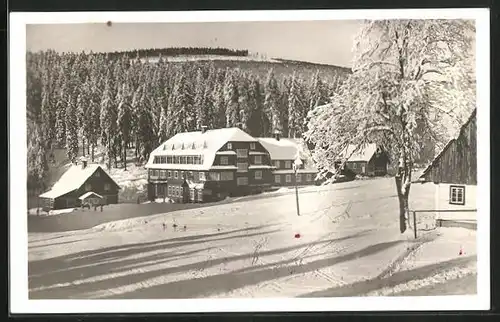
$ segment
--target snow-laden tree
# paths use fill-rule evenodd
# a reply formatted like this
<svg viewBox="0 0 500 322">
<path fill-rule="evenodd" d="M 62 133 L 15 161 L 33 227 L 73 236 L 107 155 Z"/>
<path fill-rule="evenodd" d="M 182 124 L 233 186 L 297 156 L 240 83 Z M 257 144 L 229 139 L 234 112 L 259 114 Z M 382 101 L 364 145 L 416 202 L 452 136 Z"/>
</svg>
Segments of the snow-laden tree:
<svg viewBox="0 0 500 322">
<path fill-rule="evenodd" d="M 315 107 L 323 105 L 328 102 L 328 87 L 323 81 L 320 76 L 319 69 L 314 75 L 311 81 L 309 92 L 309 110 L 313 110 Z"/>
<path fill-rule="evenodd" d="M 100 106 L 101 108 L 100 116 L 101 134 L 101 141 L 102 145 L 106 147 L 105 152 L 105 158 L 107 161 L 108 170 L 111 168 L 111 160 L 113 157 L 113 148 L 114 138 L 116 134 L 117 120 L 116 108 L 115 103 L 113 99 L 112 93 L 111 82 L 107 81 L 104 90 L 103 95 Z"/>
<path fill-rule="evenodd" d="M 211 125 L 215 128 L 221 128 L 226 126 L 225 102 L 224 91 L 224 86 L 220 82 L 216 82 L 212 94 L 213 101 L 214 107 L 214 119 L 213 117 L 214 123 Z"/>
<path fill-rule="evenodd" d="M 422 138 L 426 136 L 431 138 L 435 144 L 441 146 L 451 138 L 474 107 L 475 101 L 475 79 L 471 72 L 473 68 L 471 45 L 475 27 L 467 20 L 379 20 L 366 22 L 361 29 L 355 42 L 353 71 L 333 96 L 331 104 L 319 107 L 310 112 L 310 119 L 305 137 L 315 145 L 313 156 L 323 175 L 329 171 L 337 173 L 335 162 L 350 157 L 344 153 L 348 144 L 354 144 L 361 150 L 366 143 L 374 143 L 387 152 L 393 160 L 400 161 L 395 179 L 400 208 L 400 229 L 402 233 L 406 230 L 409 210 L 408 202 L 414 161 L 418 155 Z"/>
<path fill-rule="evenodd" d="M 282 131 L 283 129 L 283 124 L 281 124 L 280 116 L 279 111 L 279 104 L 280 94 L 278 84 L 274 74 L 274 70 L 272 68 L 268 73 L 266 82 L 265 91 L 264 109 L 266 113 L 271 121 L 271 133 L 277 130 Z"/>
<path fill-rule="evenodd" d="M 228 71 L 226 77 L 223 90 L 224 94 L 225 107 L 226 117 L 226 127 L 232 127 L 236 125 L 239 121 L 239 107 L 238 100 L 239 98 L 237 84 L 237 77 L 236 72 L 232 71 Z"/>
<path fill-rule="evenodd" d="M 302 88 L 298 78 L 294 72 L 290 84 L 288 99 L 288 136 L 292 138 L 301 137 L 303 129 L 304 112 L 306 111 L 305 97 L 304 97 Z"/>
<path fill-rule="evenodd" d="M 248 131 L 251 113 L 250 100 L 249 83 L 249 79 L 247 75 L 244 74 L 239 77 L 238 84 L 238 94 L 239 116 L 239 120 L 242 124 L 242 128 L 244 131 Z"/>
<path fill-rule="evenodd" d="M 207 117 L 205 107 L 206 109 L 205 102 L 205 91 L 206 83 L 203 75 L 203 71 L 200 67 L 197 71 L 195 86 L 194 109 L 196 112 L 196 128 L 201 130 L 201 126 L 205 125 Z"/>
<path fill-rule="evenodd" d="M 268 135 L 269 127 L 270 122 L 263 110 L 263 100 L 261 86 L 259 80 L 255 77 L 251 77 L 250 83 L 249 94 L 249 102 L 250 116 L 248 129 L 250 134 L 253 136 L 264 136 Z"/>
<path fill-rule="evenodd" d="M 73 163 L 75 162 L 78 155 L 79 146 L 78 145 L 78 124 L 76 106 L 74 100 L 71 95 L 67 95 L 67 100 L 65 117 L 66 143 L 66 151 L 68 159 Z"/>
<path fill-rule="evenodd" d="M 127 170 L 127 147 L 131 139 L 131 121 L 132 117 L 130 97 L 130 92 L 129 85 L 126 81 L 122 86 L 121 90 L 119 90 L 119 94 L 120 94 L 117 98 L 118 107 L 117 126 L 118 133 L 121 139 L 122 149 L 122 162 L 125 170 Z"/>
</svg>

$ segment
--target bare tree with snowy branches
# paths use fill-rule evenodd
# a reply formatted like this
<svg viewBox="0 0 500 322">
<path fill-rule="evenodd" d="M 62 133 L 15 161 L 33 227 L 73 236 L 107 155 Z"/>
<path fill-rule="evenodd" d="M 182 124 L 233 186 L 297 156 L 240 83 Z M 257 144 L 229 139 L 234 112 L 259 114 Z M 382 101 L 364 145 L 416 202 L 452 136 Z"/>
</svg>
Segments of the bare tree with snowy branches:
<svg viewBox="0 0 500 322">
<path fill-rule="evenodd" d="M 437 146 L 441 146 L 451 137 L 475 106 L 475 76 L 473 72 L 472 45 L 475 28 L 471 21 L 461 20 L 379 20 L 365 22 L 355 41 L 353 71 L 334 95 L 331 104 L 318 107 L 310 112 L 308 130 L 304 135 L 315 147 L 313 156 L 324 176 L 329 172 L 338 173 L 348 157 L 345 152 L 349 144 L 355 144 L 358 150 L 368 143 L 375 143 L 390 154 L 392 159 L 400 162 L 395 178 L 400 209 L 400 230 L 402 234 L 407 228 L 409 205 L 409 195 L 415 159 L 419 154 L 423 137 L 430 137 Z M 340 168 L 335 165 L 342 160 Z"/>
</svg>

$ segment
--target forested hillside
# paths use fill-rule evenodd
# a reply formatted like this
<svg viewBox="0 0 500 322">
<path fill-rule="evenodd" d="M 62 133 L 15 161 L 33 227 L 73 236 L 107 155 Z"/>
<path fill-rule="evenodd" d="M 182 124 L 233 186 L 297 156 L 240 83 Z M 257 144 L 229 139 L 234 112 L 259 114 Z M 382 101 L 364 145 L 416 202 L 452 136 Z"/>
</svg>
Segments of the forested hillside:
<svg viewBox="0 0 500 322">
<path fill-rule="evenodd" d="M 344 68 L 284 61 L 278 63 L 214 61 L 168 62 L 161 57 L 155 62 L 147 62 L 138 55 L 131 57 L 127 54 L 61 53 L 48 51 L 27 54 L 28 180 L 29 187 L 44 188 L 44 182 L 50 162 L 51 150 L 55 147 L 65 148 L 69 160 L 74 161 L 79 154 L 88 155 L 93 162 L 97 147 L 104 148 L 107 167 L 122 167 L 127 165 L 126 149 L 134 149 L 137 160 L 144 163 L 153 149 L 161 142 L 179 132 L 197 130 L 204 124 L 214 128 L 235 126 L 239 124 L 253 136 L 269 136 L 276 129 L 280 129 L 284 136 L 299 137 L 305 130 L 307 112 L 312 108 L 326 102 L 348 71 Z M 245 50 L 237 53 L 244 56 Z"/>
</svg>

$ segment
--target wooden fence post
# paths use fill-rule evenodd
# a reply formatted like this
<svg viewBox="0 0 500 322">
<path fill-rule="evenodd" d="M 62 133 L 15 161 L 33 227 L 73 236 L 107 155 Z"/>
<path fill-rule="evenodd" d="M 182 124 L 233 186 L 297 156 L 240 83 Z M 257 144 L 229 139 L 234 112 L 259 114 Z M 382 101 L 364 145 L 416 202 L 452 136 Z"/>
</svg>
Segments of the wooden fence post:
<svg viewBox="0 0 500 322">
<path fill-rule="evenodd" d="M 417 239 L 417 231 L 416 216 L 416 211 L 413 211 L 413 218 L 414 234 L 414 238 Z"/>
</svg>

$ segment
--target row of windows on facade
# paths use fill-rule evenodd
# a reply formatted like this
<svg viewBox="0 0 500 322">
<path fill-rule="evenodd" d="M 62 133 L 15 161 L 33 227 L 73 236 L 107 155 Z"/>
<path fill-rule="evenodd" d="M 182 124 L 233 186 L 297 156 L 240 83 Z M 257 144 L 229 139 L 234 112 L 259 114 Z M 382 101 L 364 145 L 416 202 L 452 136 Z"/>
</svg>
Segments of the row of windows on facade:
<svg viewBox="0 0 500 322">
<path fill-rule="evenodd" d="M 285 182 L 287 183 L 291 183 L 292 181 L 292 176 L 291 174 L 287 174 L 286 176 L 285 174 Z M 274 175 L 275 183 L 281 183 L 281 175 Z M 296 174 L 296 182 L 302 182 L 302 174 Z M 312 174 L 306 174 L 306 182 L 311 182 L 312 180 Z"/>
<path fill-rule="evenodd" d="M 170 179 L 194 179 L 194 171 L 178 171 L 156 170 L 150 170 L 150 176 L 155 177 Z M 208 180 L 213 181 L 230 181 L 234 180 L 234 172 L 228 171 L 223 172 L 207 172 L 209 173 L 202 172 L 198 172 L 198 177 L 200 181 L 206 181 L 208 176 Z M 254 178 L 259 180 L 262 179 L 262 171 L 258 170 L 254 172 Z"/>
<path fill-rule="evenodd" d="M 207 148 L 208 147 L 206 141 L 204 141 L 203 144 L 199 145 L 201 144 L 197 145 L 195 142 L 188 144 L 184 143 L 183 142 L 179 148 L 182 150 L 184 150 L 187 148 L 193 149 L 193 150 L 199 147 Z M 175 150 L 175 144 L 172 144 L 168 147 L 166 144 L 163 148 L 163 150 L 169 149 L 171 150 Z M 232 150 L 233 148 L 232 143 L 227 143 L 226 145 L 226 149 L 228 150 Z M 255 150 L 256 148 L 256 144 L 253 142 L 250 143 L 250 148 L 251 150 Z"/>
<path fill-rule="evenodd" d="M 92 185 L 90 183 L 86 183 L 85 186 L 85 191 L 87 192 L 92 190 Z M 110 191 L 111 189 L 111 184 L 107 183 L 105 183 L 104 186 L 104 190 L 106 191 Z M 98 176 L 97 174 L 96 176 Z"/>
<path fill-rule="evenodd" d="M 155 156 L 153 162 L 153 163 L 158 164 L 203 164 L 203 155 L 181 155 L 179 156 Z M 236 152 L 238 158 L 248 158 L 248 149 L 237 149 Z M 226 164 L 228 163 L 228 158 L 225 156 Z M 260 156 L 259 156 L 258 160 L 262 160 Z M 224 164 L 222 160 L 221 158 L 221 163 Z"/>
</svg>

